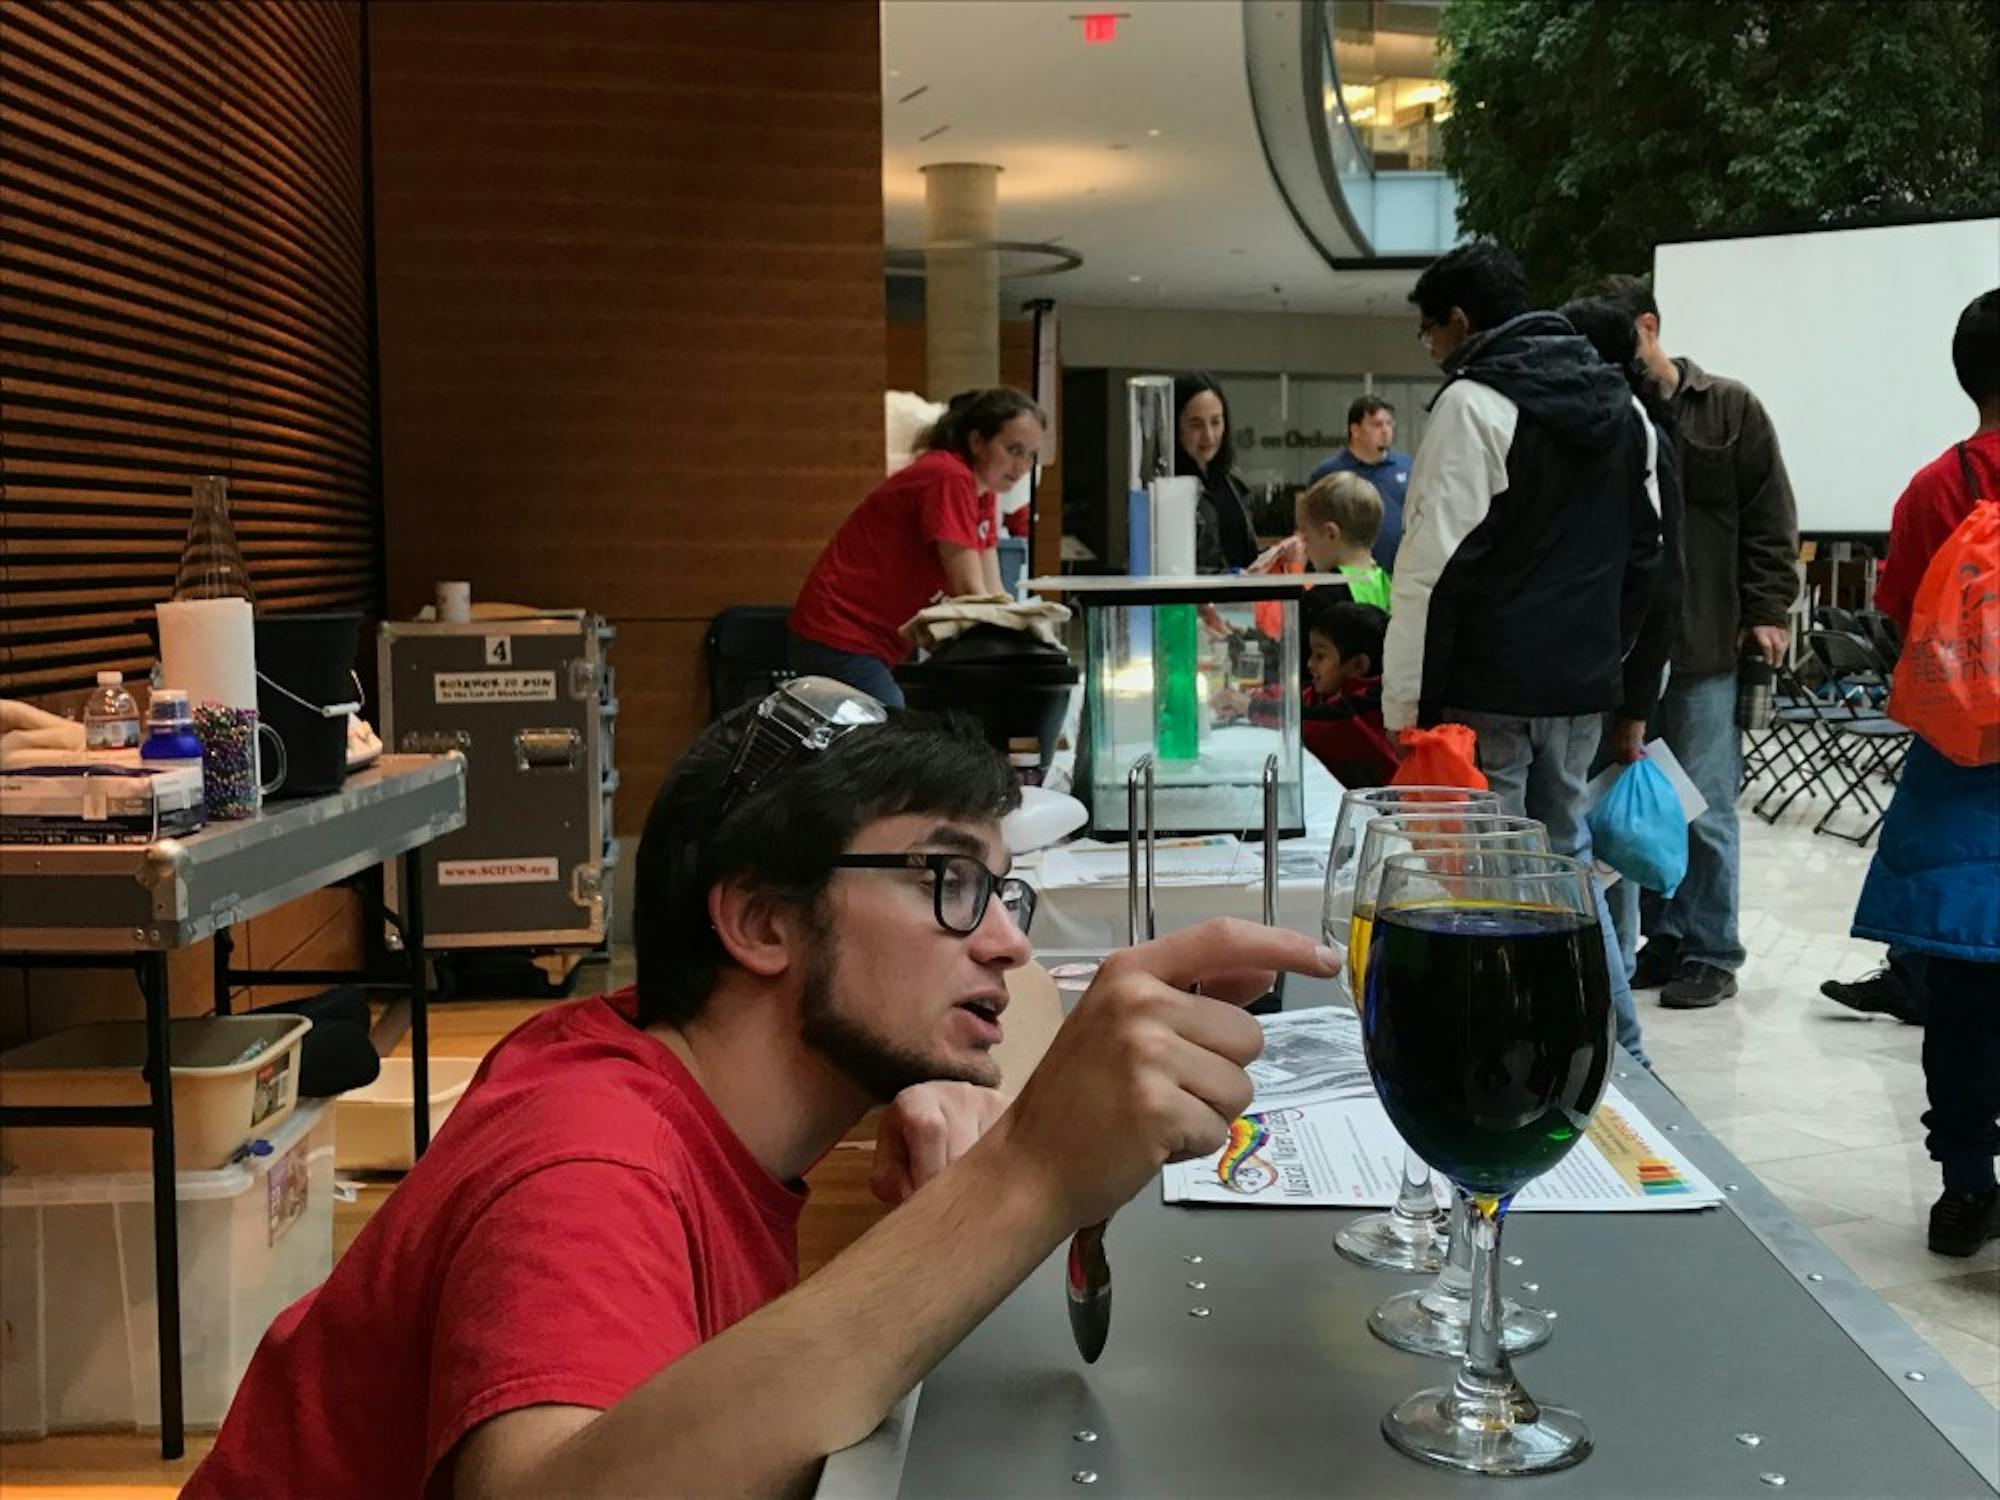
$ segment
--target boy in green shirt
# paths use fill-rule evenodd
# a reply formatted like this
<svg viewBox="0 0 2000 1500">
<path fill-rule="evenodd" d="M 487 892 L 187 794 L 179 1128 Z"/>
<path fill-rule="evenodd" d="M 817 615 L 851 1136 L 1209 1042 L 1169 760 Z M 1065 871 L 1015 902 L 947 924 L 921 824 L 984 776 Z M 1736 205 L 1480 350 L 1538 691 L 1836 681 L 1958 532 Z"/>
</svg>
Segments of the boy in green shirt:
<svg viewBox="0 0 2000 1500">
<path fill-rule="evenodd" d="M 1313 570 L 1340 573 L 1354 601 L 1375 606 L 1387 612 L 1390 607 L 1391 575 L 1374 561 L 1371 550 L 1383 522 L 1384 507 L 1378 490 L 1360 475 L 1343 471 L 1326 475 L 1299 494 L 1294 518 Z"/>
</svg>

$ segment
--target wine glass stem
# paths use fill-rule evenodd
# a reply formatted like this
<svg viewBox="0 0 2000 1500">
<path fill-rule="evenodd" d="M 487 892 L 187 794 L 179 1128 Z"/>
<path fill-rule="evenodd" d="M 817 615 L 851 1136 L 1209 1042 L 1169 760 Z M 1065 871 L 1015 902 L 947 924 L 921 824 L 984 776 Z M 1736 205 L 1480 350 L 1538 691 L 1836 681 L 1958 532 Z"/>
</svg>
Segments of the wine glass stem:
<svg viewBox="0 0 2000 1500">
<path fill-rule="evenodd" d="M 1518 1420 L 1534 1421 L 1534 1405 L 1515 1381 L 1502 1339 L 1503 1302 L 1500 1283 L 1499 1240 L 1505 1210 L 1502 1202 L 1466 1199 L 1464 1217 L 1471 1248 L 1471 1304 L 1466 1355 L 1457 1384 L 1458 1395 L 1482 1403 L 1498 1402 Z"/>
<path fill-rule="evenodd" d="M 1436 1199 L 1430 1186 L 1430 1168 L 1416 1152 L 1406 1147 L 1401 1188 L 1393 1210 L 1397 1218 L 1407 1221 L 1420 1220 L 1427 1226 L 1434 1222 L 1436 1214 Z"/>
</svg>

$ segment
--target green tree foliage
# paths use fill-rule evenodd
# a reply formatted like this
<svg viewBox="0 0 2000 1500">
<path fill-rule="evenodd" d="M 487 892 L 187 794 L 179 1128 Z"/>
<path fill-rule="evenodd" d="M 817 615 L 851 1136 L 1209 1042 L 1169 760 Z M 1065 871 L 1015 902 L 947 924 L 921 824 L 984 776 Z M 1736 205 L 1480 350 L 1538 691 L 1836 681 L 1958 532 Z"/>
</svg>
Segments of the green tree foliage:
<svg viewBox="0 0 2000 1500">
<path fill-rule="evenodd" d="M 1702 232 L 1750 232 L 1908 215 L 1994 209 L 2000 202 L 2000 9 L 1986 0 L 1457 0 L 1444 11 L 1440 43 L 1454 108 L 1444 127 L 1445 163 L 1463 191 L 1462 227 L 1510 245 L 1543 298 L 1560 299 L 1587 277 L 1606 271 L 1647 271 L 1657 242 Z"/>
</svg>

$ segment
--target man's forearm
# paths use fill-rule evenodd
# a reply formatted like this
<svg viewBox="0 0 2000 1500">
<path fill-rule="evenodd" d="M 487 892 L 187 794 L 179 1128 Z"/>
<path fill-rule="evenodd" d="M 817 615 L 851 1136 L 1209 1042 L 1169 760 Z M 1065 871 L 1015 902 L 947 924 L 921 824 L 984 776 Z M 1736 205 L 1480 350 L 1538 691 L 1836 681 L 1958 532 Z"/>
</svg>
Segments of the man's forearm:
<svg viewBox="0 0 2000 1500">
<path fill-rule="evenodd" d="M 521 1495 L 608 1496 L 780 1495 L 798 1490 L 825 1454 L 864 1438 L 905 1392 L 1052 1250 L 1068 1227 L 1054 1196 L 991 1136 L 801 1286 L 675 1362 L 583 1428 L 516 1487 Z"/>
</svg>

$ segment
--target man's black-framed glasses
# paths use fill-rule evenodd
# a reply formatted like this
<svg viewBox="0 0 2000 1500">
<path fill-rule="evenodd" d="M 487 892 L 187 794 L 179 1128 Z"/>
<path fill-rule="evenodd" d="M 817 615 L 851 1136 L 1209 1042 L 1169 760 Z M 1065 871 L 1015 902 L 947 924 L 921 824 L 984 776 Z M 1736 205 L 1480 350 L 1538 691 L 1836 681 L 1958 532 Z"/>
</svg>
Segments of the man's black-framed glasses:
<svg viewBox="0 0 2000 1500">
<path fill-rule="evenodd" d="M 965 937 L 977 930 L 995 893 L 1019 930 L 1028 932 L 1038 900 L 1034 888 L 1018 877 L 996 875 L 973 855 L 953 853 L 848 854 L 833 861 L 835 868 L 874 870 L 924 870 L 930 872 L 935 920 L 946 931 Z"/>
</svg>

